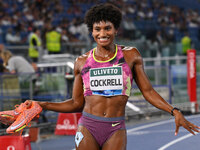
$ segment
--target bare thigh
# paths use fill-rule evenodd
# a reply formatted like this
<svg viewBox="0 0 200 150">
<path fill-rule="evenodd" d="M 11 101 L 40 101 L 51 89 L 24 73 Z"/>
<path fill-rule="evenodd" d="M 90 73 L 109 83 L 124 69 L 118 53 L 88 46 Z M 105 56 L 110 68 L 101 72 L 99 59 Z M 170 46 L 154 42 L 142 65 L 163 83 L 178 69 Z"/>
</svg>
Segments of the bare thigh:
<svg viewBox="0 0 200 150">
<path fill-rule="evenodd" d="M 102 148 L 102 150 L 126 150 L 127 139 L 126 130 L 124 129 L 122 130 L 117 130 L 104 144 Z"/>
<path fill-rule="evenodd" d="M 78 148 L 76 144 L 76 150 L 100 150 L 98 143 L 96 141 L 92 135 L 87 129 L 86 127 L 80 125 L 78 128 L 78 131 L 76 132 L 81 132 L 83 136 L 82 140 L 81 141 L 78 146 Z"/>
</svg>

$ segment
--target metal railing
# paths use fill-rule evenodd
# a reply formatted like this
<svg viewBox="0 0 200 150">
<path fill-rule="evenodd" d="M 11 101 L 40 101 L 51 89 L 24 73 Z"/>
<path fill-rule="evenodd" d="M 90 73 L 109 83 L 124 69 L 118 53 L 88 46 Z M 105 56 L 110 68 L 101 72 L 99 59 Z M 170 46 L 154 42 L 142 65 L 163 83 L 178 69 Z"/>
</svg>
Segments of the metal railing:
<svg viewBox="0 0 200 150">
<path fill-rule="evenodd" d="M 84 53 L 92 47 L 90 43 L 82 42 L 64 42 L 66 43 L 61 43 L 61 54 L 63 54 L 74 57 L 80 55 Z M 6 45 L 5 48 L 9 50 L 14 54 L 16 55 L 20 55 L 28 59 L 29 59 L 28 53 L 29 47 L 28 45 Z M 42 48 L 41 48 L 40 52 L 43 58 L 45 54 L 48 54 L 48 51 L 46 49 Z M 38 60 L 44 59 L 42 58 Z"/>
</svg>

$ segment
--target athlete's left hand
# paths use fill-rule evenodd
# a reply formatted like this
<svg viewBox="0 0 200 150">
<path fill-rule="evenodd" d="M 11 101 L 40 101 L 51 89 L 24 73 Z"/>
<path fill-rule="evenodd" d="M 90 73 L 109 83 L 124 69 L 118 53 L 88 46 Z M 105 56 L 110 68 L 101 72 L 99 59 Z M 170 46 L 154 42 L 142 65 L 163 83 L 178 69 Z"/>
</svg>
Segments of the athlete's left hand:
<svg viewBox="0 0 200 150">
<path fill-rule="evenodd" d="M 174 115 L 175 117 L 176 128 L 175 132 L 175 136 L 177 135 L 179 131 L 179 127 L 182 126 L 187 130 L 194 135 L 196 134 L 193 132 L 200 132 L 200 130 L 197 129 L 200 129 L 200 127 L 197 126 L 193 124 L 187 120 L 185 118 L 182 114 L 182 113 L 177 111 Z"/>
</svg>

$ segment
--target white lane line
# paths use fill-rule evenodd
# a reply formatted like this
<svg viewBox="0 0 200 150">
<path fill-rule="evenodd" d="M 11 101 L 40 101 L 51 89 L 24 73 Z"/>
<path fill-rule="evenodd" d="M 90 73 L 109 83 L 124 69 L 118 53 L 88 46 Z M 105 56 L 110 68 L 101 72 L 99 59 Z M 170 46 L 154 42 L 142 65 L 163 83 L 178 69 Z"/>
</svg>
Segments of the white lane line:
<svg viewBox="0 0 200 150">
<path fill-rule="evenodd" d="M 179 138 L 168 143 L 158 149 L 159 150 L 164 150 L 174 144 L 183 140 L 192 136 L 194 135 L 190 133 L 191 134 L 188 134 Z"/>
<path fill-rule="evenodd" d="M 171 119 L 171 120 L 162 121 L 154 123 L 153 123 L 146 125 L 145 125 L 138 127 L 130 129 L 127 130 L 127 133 L 129 133 L 137 131 L 142 129 L 146 129 L 147 128 L 156 126 L 168 123 L 175 121 Z"/>
<path fill-rule="evenodd" d="M 174 119 L 169 119 L 171 120 L 159 121 L 161 122 L 152 123 L 150 124 L 137 127 L 136 128 L 128 129 L 127 132 L 128 133 L 136 131 L 147 128 L 156 126 L 168 123 L 173 122 L 174 122 Z M 191 116 L 185 118 L 190 119 L 191 119 L 200 117 L 200 115 L 195 115 Z"/>
<path fill-rule="evenodd" d="M 171 119 L 170 120 L 162 121 L 154 123 L 153 123 L 146 125 L 145 125 L 138 127 L 127 130 L 127 134 L 129 134 L 130 136 L 131 132 L 133 132 L 143 129 L 156 126 L 161 125 L 167 123 L 173 122 L 175 120 Z M 168 147 L 180 141 L 190 137 L 194 135 L 190 133 L 186 135 L 181 137 L 166 144 L 157 150 L 164 150 Z M 200 115 L 195 115 L 191 116 L 185 118 L 187 119 L 191 119 L 200 117 Z"/>
<path fill-rule="evenodd" d="M 141 131 L 137 131 L 129 133 L 129 135 L 142 135 L 154 133 L 171 133 L 174 131 L 172 130 L 152 130 L 154 131 L 150 130 L 143 130 Z M 183 129 L 180 129 L 179 132 L 184 133 L 188 133 L 188 131 Z"/>
</svg>

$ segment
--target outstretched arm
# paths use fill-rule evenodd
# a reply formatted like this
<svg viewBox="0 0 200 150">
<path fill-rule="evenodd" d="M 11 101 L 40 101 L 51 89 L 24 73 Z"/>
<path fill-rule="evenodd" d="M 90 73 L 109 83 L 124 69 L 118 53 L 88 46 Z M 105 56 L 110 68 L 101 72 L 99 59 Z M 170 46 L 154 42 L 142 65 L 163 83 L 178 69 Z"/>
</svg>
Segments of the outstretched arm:
<svg viewBox="0 0 200 150">
<path fill-rule="evenodd" d="M 70 113 L 73 112 L 77 112 L 82 111 L 82 110 L 84 106 L 83 86 L 82 81 L 80 70 L 80 65 L 81 63 L 78 59 L 75 63 L 74 70 L 74 76 L 75 76 L 74 80 L 73 91 L 72 98 L 64 101 L 62 102 L 45 102 L 37 101 L 38 103 L 43 109 L 48 110 L 59 112 L 66 112 Z M 28 100 L 25 102 L 27 105 L 31 105 L 31 102 L 32 101 Z"/>
<path fill-rule="evenodd" d="M 136 82 L 144 97 L 147 101 L 159 109 L 163 110 L 169 113 L 172 111 L 173 107 L 162 98 L 153 88 L 147 76 L 144 71 L 142 58 L 138 51 L 135 51 L 135 55 L 136 55 L 134 62 L 133 69 L 133 74 L 135 81 Z M 179 130 L 179 127 L 182 126 L 190 132 L 190 133 L 195 134 L 194 131 L 199 132 L 200 127 L 197 126 L 193 124 L 185 119 L 181 112 L 175 109 L 174 111 L 173 109 L 173 114 L 175 117 L 176 128 L 175 135 L 177 135 Z"/>
</svg>

